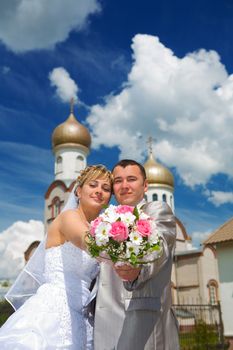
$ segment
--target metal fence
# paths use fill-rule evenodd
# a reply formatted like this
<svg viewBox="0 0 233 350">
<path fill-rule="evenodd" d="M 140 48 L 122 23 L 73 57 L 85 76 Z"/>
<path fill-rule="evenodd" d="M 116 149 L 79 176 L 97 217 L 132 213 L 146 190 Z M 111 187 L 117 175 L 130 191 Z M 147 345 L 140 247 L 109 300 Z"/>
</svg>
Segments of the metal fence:
<svg viewBox="0 0 233 350">
<path fill-rule="evenodd" d="M 178 305 L 173 305 L 179 324 L 180 338 L 180 342 L 181 350 L 207 350 L 224 349 L 228 349 L 228 345 L 224 341 L 223 324 L 221 314 L 221 309 L 220 304 L 212 305 L 202 305 L 180 304 Z"/>
</svg>

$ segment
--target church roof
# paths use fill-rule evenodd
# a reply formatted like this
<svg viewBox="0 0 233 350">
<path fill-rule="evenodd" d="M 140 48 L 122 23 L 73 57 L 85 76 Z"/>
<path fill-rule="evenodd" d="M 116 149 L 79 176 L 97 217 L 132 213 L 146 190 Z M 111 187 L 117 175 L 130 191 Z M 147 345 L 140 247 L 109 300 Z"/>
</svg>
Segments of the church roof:
<svg viewBox="0 0 233 350">
<path fill-rule="evenodd" d="M 177 234 L 176 239 L 182 241 L 191 241 L 191 237 L 187 234 L 186 230 L 182 222 L 176 217 L 175 216 L 176 224 L 176 228 Z"/>
<path fill-rule="evenodd" d="M 212 244 L 230 241 L 233 241 L 233 217 L 228 221 L 226 222 L 210 235 L 204 242 L 205 246 L 207 244 Z"/>
<path fill-rule="evenodd" d="M 88 130 L 85 126 L 78 122 L 78 121 L 73 113 L 73 106 L 74 102 L 72 98 L 71 101 L 71 109 L 69 117 L 62 123 L 57 126 L 54 130 L 52 136 L 52 144 L 54 149 L 58 146 L 65 145 L 78 145 L 76 144 L 83 146 L 87 148 L 90 148 L 91 142 L 91 138 L 90 134 Z"/>
<path fill-rule="evenodd" d="M 66 144 L 80 144 L 89 148 L 91 143 L 91 138 L 88 129 L 80 123 L 78 122 L 73 113 L 71 113 L 67 120 L 61 124 L 57 126 L 53 132 L 52 136 L 52 140 L 53 148 L 59 145 Z"/>
<path fill-rule="evenodd" d="M 203 253 L 203 249 L 201 248 L 192 248 L 194 249 L 186 250 L 188 249 L 181 251 L 175 251 L 175 256 L 186 256 L 191 255 L 189 256 L 194 255 L 199 255 Z"/>
</svg>

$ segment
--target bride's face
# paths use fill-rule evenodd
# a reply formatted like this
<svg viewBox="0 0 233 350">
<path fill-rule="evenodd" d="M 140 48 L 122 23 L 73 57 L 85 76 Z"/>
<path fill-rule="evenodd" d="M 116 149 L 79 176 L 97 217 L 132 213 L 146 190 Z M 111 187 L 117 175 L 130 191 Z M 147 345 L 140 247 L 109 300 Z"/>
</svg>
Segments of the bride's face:
<svg viewBox="0 0 233 350">
<path fill-rule="evenodd" d="M 79 198 L 80 204 L 85 206 L 86 207 L 90 207 L 102 209 L 104 205 L 108 204 L 109 201 L 111 196 L 111 184 L 109 180 L 103 177 L 98 177 L 100 178 L 93 179 L 84 183 L 83 186 L 78 188 L 77 193 Z"/>
</svg>

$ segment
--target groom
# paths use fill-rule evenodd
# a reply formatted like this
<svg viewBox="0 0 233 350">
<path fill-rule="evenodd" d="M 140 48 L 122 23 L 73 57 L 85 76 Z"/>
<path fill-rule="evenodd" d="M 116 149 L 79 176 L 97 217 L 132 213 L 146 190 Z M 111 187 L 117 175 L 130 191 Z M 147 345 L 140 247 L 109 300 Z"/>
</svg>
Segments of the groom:
<svg viewBox="0 0 233 350">
<path fill-rule="evenodd" d="M 113 167 L 113 187 L 115 198 L 119 204 L 135 206 L 136 205 L 144 205 L 143 210 L 155 219 L 163 241 L 163 255 L 156 261 L 139 269 L 132 268 L 128 266 L 113 269 L 108 263 L 101 264 L 99 287 L 96 303 L 94 334 L 94 350 L 101 350 L 171 350 L 178 350 L 179 346 L 177 321 L 171 306 L 171 272 L 176 236 L 175 218 L 167 204 L 162 202 L 156 202 L 145 204 L 143 200 L 147 185 L 145 170 L 142 165 L 132 160 L 122 160 Z"/>
</svg>

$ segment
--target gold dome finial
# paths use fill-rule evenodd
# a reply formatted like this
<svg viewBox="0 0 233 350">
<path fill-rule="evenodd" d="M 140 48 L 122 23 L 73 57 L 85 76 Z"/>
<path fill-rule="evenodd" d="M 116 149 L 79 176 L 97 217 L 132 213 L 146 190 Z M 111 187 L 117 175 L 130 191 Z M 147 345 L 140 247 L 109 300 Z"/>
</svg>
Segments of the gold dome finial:
<svg viewBox="0 0 233 350">
<path fill-rule="evenodd" d="M 161 185 L 168 186 L 173 188 L 174 186 L 174 178 L 171 172 L 164 166 L 156 161 L 153 156 L 153 139 L 150 135 L 147 142 L 148 146 L 148 158 L 144 165 L 145 171 L 146 171 L 147 179 L 149 184 L 157 185 Z"/>
<path fill-rule="evenodd" d="M 153 144 L 154 138 L 153 140 L 152 136 L 149 136 L 147 141 L 148 149 L 148 156 L 152 155 L 153 153 Z"/>
<path fill-rule="evenodd" d="M 147 141 L 148 147 L 148 154 L 150 155 L 152 152 L 152 144 L 153 140 L 151 136 L 149 136 Z"/>
<path fill-rule="evenodd" d="M 74 98 L 72 97 L 70 101 L 70 113 L 73 114 L 74 112 Z"/>
</svg>

